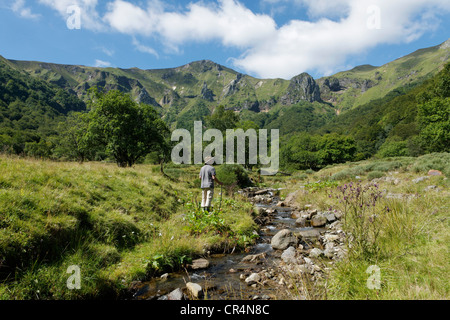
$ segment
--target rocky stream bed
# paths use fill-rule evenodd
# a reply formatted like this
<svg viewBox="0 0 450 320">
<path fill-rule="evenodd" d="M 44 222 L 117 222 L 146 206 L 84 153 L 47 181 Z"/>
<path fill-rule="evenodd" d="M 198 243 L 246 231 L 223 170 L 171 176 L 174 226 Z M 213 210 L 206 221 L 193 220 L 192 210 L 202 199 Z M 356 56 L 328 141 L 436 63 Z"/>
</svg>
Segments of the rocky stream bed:
<svg viewBox="0 0 450 320">
<path fill-rule="evenodd" d="M 170 273 L 146 282 L 136 284 L 133 289 L 133 300 L 196 300 L 200 299 L 217 300 L 282 300 L 309 299 L 311 288 L 306 286 L 314 286 L 318 280 L 323 279 L 334 263 L 345 255 L 344 243 L 345 235 L 341 228 L 340 214 L 336 212 L 322 212 L 309 205 L 300 206 L 294 202 L 296 193 L 289 194 L 284 201 L 280 201 L 279 194 L 280 190 L 248 188 L 239 191 L 253 203 L 258 213 L 256 220 L 260 226 L 259 239 L 255 245 L 244 253 L 214 254 L 193 261 L 184 272 Z"/>
</svg>

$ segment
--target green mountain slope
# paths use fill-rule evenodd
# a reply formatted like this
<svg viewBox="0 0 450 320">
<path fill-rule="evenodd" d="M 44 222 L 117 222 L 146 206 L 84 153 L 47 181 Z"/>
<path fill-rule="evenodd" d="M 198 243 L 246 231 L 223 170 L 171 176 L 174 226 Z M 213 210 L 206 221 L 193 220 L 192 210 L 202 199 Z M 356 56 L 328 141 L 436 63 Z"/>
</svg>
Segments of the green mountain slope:
<svg viewBox="0 0 450 320">
<path fill-rule="evenodd" d="M 72 94 L 61 88 L 46 81 L 36 78 L 31 77 L 26 73 L 12 68 L 12 63 L 0 57 L 0 145 L 1 151 L 11 152 L 20 154 L 25 150 L 27 143 L 39 143 L 42 136 L 47 136 L 55 134 L 56 125 L 60 121 L 64 121 L 66 115 L 71 111 L 81 111 L 86 109 L 85 103 Z"/>
<path fill-rule="evenodd" d="M 195 120 L 203 120 L 221 105 L 240 114 L 242 120 L 253 120 L 260 128 L 280 129 L 282 135 L 289 135 L 298 132 L 313 132 L 325 126 L 324 132 L 335 131 L 329 126 L 330 122 L 346 129 L 345 121 L 355 121 L 353 112 L 361 113 L 363 109 L 354 109 L 370 104 L 372 113 L 378 112 L 379 117 L 395 113 L 397 105 L 390 103 L 392 97 L 410 90 L 436 75 L 450 59 L 450 40 L 438 46 L 420 50 L 380 67 L 366 65 L 316 80 L 305 72 L 289 80 L 277 79 L 258 79 L 235 71 L 208 60 L 198 61 L 175 68 L 150 70 L 88 67 L 29 61 L 8 60 L 0 57 L 0 71 L 2 75 L 0 86 L 0 105 L 2 112 L 0 120 L 2 143 L 20 153 L 28 142 L 41 143 L 41 138 L 57 134 L 54 130 L 57 122 L 62 120 L 69 111 L 84 110 L 88 89 L 94 86 L 106 91 L 116 89 L 130 94 L 136 101 L 152 105 L 171 128 L 190 128 Z M 377 144 L 381 144 L 388 135 L 384 134 Z M 342 129 L 343 135 L 355 131 Z M 379 145 L 365 150 L 378 150 Z M 31 136 L 23 138 L 24 131 Z M 372 142 L 374 139 L 358 139 Z M 367 119 L 375 119 L 371 114 Z M 407 120 L 414 115 L 406 115 Z"/>
<path fill-rule="evenodd" d="M 117 89 L 131 94 L 136 101 L 152 105 L 162 114 L 168 123 L 175 123 L 178 115 L 189 110 L 200 103 L 206 105 L 211 113 L 217 105 L 223 105 L 238 112 L 245 110 L 250 110 L 256 112 L 267 112 L 276 106 L 291 105 L 304 101 L 313 102 L 320 101 L 320 95 L 319 88 L 312 77 L 306 74 L 299 75 L 291 81 L 279 79 L 257 79 L 237 72 L 208 60 L 198 61 L 176 68 L 152 70 L 103 68 L 64 65 L 36 62 L 9 60 L 9 64 L 18 70 L 27 72 L 30 76 L 44 80 L 84 99 L 89 88 L 96 86 L 105 90 Z"/>
<path fill-rule="evenodd" d="M 430 78 L 440 71 L 449 60 L 450 52 L 450 39 L 442 44 L 434 47 L 419 50 L 411 54 L 379 67 L 367 65 L 357 67 L 351 70 L 339 73 L 330 77 L 321 78 L 317 81 L 321 90 L 321 96 L 323 100 L 332 104 L 340 111 L 348 110 L 367 103 L 372 100 L 382 98 L 388 93 L 398 88 L 418 84 Z"/>
</svg>

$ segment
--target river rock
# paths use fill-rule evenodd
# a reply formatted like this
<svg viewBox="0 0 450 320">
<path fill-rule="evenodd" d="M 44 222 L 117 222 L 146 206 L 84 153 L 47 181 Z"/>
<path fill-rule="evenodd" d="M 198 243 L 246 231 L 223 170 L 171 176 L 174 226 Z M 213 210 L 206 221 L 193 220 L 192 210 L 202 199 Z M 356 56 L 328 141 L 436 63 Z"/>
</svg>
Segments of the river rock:
<svg viewBox="0 0 450 320">
<path fill-rule="evenodd" d="M 316 248 L 312 249 L 309 255 L 312 258 L 318 258 L 322 255 L 323 255 L 324 252 L 320 249 L 319 248 Z"/>
<path fill-rule="evenodd" d="M 296 221 L 296 225 L 298 225 L 300 227 L 305 228 L 307 225 L 307 219 L 303 217 L 299 218 Z"/>
<path fill-rule="evenodd" d="M 302 230 L 295 233 L 295 236 L 302 239 L 309 240 L 315 240 L 320 238 L 320 234 L 319 230 L 315 229 L 311 229 L 309 230 Z"/>
<path fill-rule="evenodd" d="M 204 269 L 208 268 L 210 264 L 208 260 L 204 259 L 197 259 L 192 261 L 191 269 L 196 270 Z"/>
<path fill-rule="evenodd" d="M 291 246 L 296 245 L 297 245 L 297 239 L 291 231 L 287 229 L 284 229 L 280 231 L 271 239 L 271 245 L 273 249 L 278 250 L 284 250 Z"/>
<path fill-rule="evenodd" d="M 177 289 L 171 292 L 167 295 L 168 300 L 174 300 L 178 301 L 181 300 L 185 300 L 185 296 L 183 292 L 180 288 Z"/>
<path fill-rule="evenodd" d="M 296 191 L 291 193 L 286 197 L 284 202 L 286 206 L 290 206 L 291 207 L 295 206 L 296 199 L 298 196 L 299 190 Z"/>
<path fill-rule="evenodd" d="M 286 263 L 296 263 L 296 252 L 295 248 L 291 246 L 292 247 L 290 247 L 284 251 L 282 255 L 281 254 L 281 259 Z"/>
<path fill-rule="evenodd" d="M 187 288 L 190 293 L 196 298 L 201 298 L 203 294 L 203 290 L 201 286 L 200 285 L 196 283 L 188 282 L 186 285 Z"/>
<path fill-rule="evenodd" d="M 334 248 L 328 248 L 326 249 L 325 249 L 323 253 L 325 256 L 326 257 L 330 259 L 332 259 L 334 256 Z"/>
<path fill-rule="evenodd" d="M 259 262 L 265 259 L 266 257 L 266 253 L 260 253 L 262 254 L 249 255 L 243 258 L 241 262 L 243 262 L 254 263 Z"/>
<path fill-rule="evenodd" d="M 326 234 L 325 236 L 325 240 L 328 242 L 333 242 L 339 240 L 340 237 L 337 235 L 330 234 Z"/>
<path fill-rule="evenodd" d="M 326 218 L 329 223 L 331 223 L 335 221 L 336 221 L 336 217 L 333 213 L 329 213 L 325 215 Z"/>
<path fill-rule="evenodd" d="M 245 279 L 245 282 L 250 286 L 257 283 L 261 281 L 261 278 L 259 274 L 257 273 L 252 273 L 250 276 Z"/>
<path fill-rule="evenodd" d="M 314 227 L 322 227 L 326 225 L 327 221 L 328 221 L 326 217 L 322 215 L 315 215 L 311 220 L 311 225 Z"/>
</svg>

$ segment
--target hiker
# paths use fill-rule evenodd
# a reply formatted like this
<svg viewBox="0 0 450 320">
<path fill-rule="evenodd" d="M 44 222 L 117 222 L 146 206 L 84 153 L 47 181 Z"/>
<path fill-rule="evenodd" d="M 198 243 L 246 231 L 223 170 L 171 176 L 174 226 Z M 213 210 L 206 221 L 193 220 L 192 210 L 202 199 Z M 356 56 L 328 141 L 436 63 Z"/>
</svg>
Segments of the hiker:
<svg viewBox="0 0 450 320">
<path fill-rule="evenodd" d="M 215 180 L 218 184 L 223 185 L 223 183 L 218 180 L 216 174 L 215 168 L 213 166 L 215 159 L 212 157 L 207 157 L 205 160 L 205 164 L 202 168 L 200 172 L 199 178 L 201 179 L 202 199 L 201 206 L 203 210 L 210 212 L 214 193 L 214 186 Z"/>
</svg>

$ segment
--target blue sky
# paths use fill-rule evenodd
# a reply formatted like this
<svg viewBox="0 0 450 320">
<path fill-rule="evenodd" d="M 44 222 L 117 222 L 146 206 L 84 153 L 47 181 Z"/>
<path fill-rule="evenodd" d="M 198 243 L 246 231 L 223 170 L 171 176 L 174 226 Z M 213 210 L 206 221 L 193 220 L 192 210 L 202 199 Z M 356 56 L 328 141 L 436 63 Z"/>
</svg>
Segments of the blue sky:
<svg viewBox="0 0 450 320">
<path fill-rule="evenodd" d="M 316 78 L 352 68 L 362 64 L 382 65 L 421 48 L 438 45 L 450 38 L 450 1 L 444 0 L 247 0 L 188 1 L 176 0 L 163 1 L 156 0 L 0 0 L 0 55 L 9 59 L 38 61 L 89 66 L 152 69 L 177 67 L 197 60 L 208 59 L 241 72 L 260 78 L 281 78 L 288 79 L 303 72 L 308 72 Z"/>
</svg>

